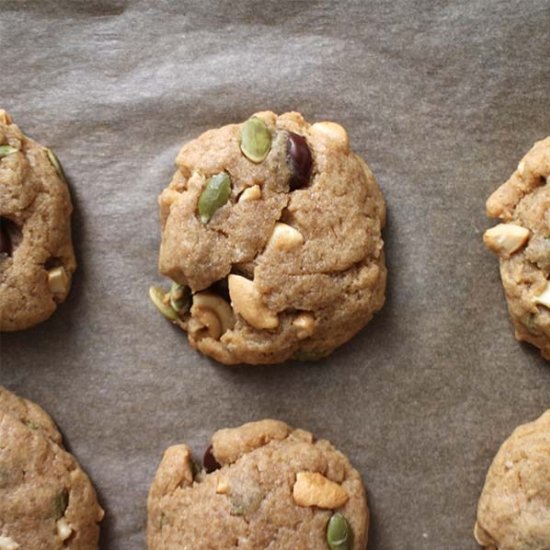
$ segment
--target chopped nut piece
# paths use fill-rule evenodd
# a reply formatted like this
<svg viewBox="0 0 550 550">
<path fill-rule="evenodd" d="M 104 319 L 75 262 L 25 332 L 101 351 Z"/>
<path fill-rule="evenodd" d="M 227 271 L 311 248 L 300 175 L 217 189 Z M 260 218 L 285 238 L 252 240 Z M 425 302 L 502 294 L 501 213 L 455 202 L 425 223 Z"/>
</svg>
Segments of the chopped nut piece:
<svg viewBox="0 0 550 550">
<path fill-rule="evenodd" d="M 296 481 L 293 488 L 293 498 L 297 505 L 306 507 L 311 506 L 315 506 L 327 509 L 335 509 L 344 505 L 349 498 L 345 490 L 338 484 L 328 479 L 320 473 L 312 472 L 297 472 Z"/>
<path fill-rule="evenodd" d="M 347 150 L 349 147 L 349 139 L 346 130 L 338 124 L 333 122 L 324 121 L 316 123 L 311 126 L 311 131 L 319 137 L 325 138 L 340 145 L 343 148 Z"/>
<path fill-rule="evenodd" d="M 21 546 L 10 537 L 0 535 L 0 550 L 18 550 Z"/>
<path fill-rule="evenodd" d="M 12 123 L 12 121 L 11 117 L 5 110 L 1 109 L 0 110 L 0 123 L 7 124 L 7 125 Z M 1 539 L 0 537 L 0 541 L 1 543 Z M 0 549 L 2 548 L 0 545 Z"/>
<path fill-rule="evenodd" d="M 539 296 L 535 298 L 535 303 L 540 304 L 548 308 L 550 308 L 550 284 L 547 284 L 546 289 Z"/>
<path fill-rule="evenodd" d="M 258 329 L 273 329 L 278 327 L 279 323 L 277 314 L 268 309 L 262 300 L 260 293 L 252 281 L 241 276 L 231 274 L 228 279 L 229 292 L 234 310 L 244 318 L 249 324 Z"/>
<path fill-rule="evenodd" d="M 241 194 L 238 200 L 238 202 L 252 201 L 261 199 L 262 194 L 261 189 L 258 184 L 253 186 L 245 189 Z"/>
<path fill-rule="evenodd" d="M 483 241 L 488 248 L 497 254 L 502 256 L 507 257 L 514 253 L 524 246 L 528 239 L 530 234 L 529 230 L 521 226 L 513 224 L 500 224 L 486 231 L 483 237 Z"/>
<path fill-rule="evenodd" d="M 520 175 L 522 175 L 524 174 L 525 166 L 525 162 L 522 160 L 518 165 L 517 170 Z"/>
<path fill-rule="evenodd" d="M 276 223 L 268 244 L 279 250 L 289 251 L 299 246 L 304 243 L 304 238 L 298 230 L 289 225 L 282 223 Z"/>
<path fill-rule="evenodd" d="M 56 296 L 63 296 L 67 293 L 69 285 L 69 278 L 65 269 L 63 266 L 59 266 L 50 270 L 48 273 L 48 285 L 51 292 Z"/>
<path fill-rule="evenodd" d="M 313 334 L 315 325 L 315 320 L 312 314 L 304 312 L 298 315 L 291 324 L 297 329 L 297 335 L 298 339 L 305 339 Z"/>
<path fill-rule="evenodd" d="M 217 482 L 216 493 L 219 494 L 228 494 L 229 490 L 229 484 L 227 480 L 223 478 L 222 479 L 218 478 Z"/>
<path fill-rule="evenodd" d="M 206 331 L 204 335 L 218 340 L 224 332 L 233 328 L 235 322 L 235 318 L 232 310 L 229 304 L 222 298 L 210 292 L 201 292 L 193 295 L 193 304 L 190 311 L 192 318 L 196 319 Z"/>
<path fill-rule="evenodd" d="M 71 535 L 73 531 L 72 527 L 70 525 L 66 519 L 63 517 L 56 522 L 56 527 L 58 535 L 62 541 L 67 540 Z"/>
</svg>

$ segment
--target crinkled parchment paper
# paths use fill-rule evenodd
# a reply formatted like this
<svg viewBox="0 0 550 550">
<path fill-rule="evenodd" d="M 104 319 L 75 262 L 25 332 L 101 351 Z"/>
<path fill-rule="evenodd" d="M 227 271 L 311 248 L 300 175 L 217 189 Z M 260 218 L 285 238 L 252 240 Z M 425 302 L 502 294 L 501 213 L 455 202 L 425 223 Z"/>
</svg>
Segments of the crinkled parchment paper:
<svg viewBox="0 0 550 550">
<path fill-rule="evenodd" d="M 487 468 L 501 442 L 515 426 L 537 416 L 550 405 L 550 368 L 534 350 L 514 341 L 499 280 L 497 259 L 482 247 L 481 233 L 492 224 L 484 215 L 484 200 L 511 172 L 532 143 L 550 133 L 550 5 L 547 0 L 393 1 L 112 1 L 0 0 L 0 102 L 25 132 L 56 151 L 68 175 L 75 205 L 73 225 L 79 268 L 68 302 L 47 322 L 29 331 L 2 335 L 0 383 L 42 404 L 57 420 L 70 447 L 94 481 L 107 514 L 103 525 L 102 549 L 145 549 L 146 494 L 164 448 L 183 439 L 201 454 L 213 430 L 264 417 L 276 417 L 328 439 L 348 455 L 362 473 L 369 490 L 372 521 L 370 549 L 476 549 L 472 534 L 476 505 Z M 390 273 L 387 306 L 362 333 L 331 357 L 317 364 L 235 368 L 221 367 L 191 350 L 182 334 L 159 316 L 147 299 L 148 285 L 157 281 L 158 226 L 157 195 L 170 179 L 179 146 L 208 128 L 246 119 L 253 112 L 268 108 L 278 112 L 298 110 L 311 120 L 336 120 L 348 128 L 353 148 L 368 160 L 386 196 L 390 212 L 385 237 Z"/>
</svg>

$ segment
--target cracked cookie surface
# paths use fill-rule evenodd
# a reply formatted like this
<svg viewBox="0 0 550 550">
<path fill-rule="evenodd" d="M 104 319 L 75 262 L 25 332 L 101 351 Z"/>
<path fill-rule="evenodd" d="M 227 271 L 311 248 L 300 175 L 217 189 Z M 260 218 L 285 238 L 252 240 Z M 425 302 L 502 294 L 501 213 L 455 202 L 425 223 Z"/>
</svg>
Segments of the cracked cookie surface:
<svg viewBox="0 0 550 550">
<path fill-rule="evenodd" d="M 487 201 L 487 212 L 490 217 L 499 218 L 503 222 L 485 233 L 484 237 L 485 245 L 499 255 L 501 277 L 505 292 L 509 312 L 515 328 L 515 335 L 518 340 L 528 342 L 538 347 L 546 360 L 550 358 L 550 137 L 536 143 L 520 162 L 517 169 L 506 183 L 496 190 Z"/>
<path fill-rule="evenodd" d="M 550 546 L 550 409 L 536 420 L 518 427 L 504 443 L 498 452 L 488 472 L 478 506 L 475 533 L 476 538 L 481 545 L 492 550 L 548 550 Z"/>
<path fill-rule="evenodd" d="M 159 263 L 160 272 L 191 292 L 187 307 L 183 307 L 171 319 L 185 330 L 193 347 L 223 363 L 277 363 L 291 358 L 314 359 L 326 356 L 357 333 L 383 305 L 386 277 L 381 231 L 385 222 L 385 203 L 372 173 L 364 161 L 350 150 L 346 132 L 340 125 L 327 122 L 309 124 L 296 112 L 278 116 L 270 112 L 260 112 L 246 122 L 208 131 L 182 148 L 176 160 L 178 169 L 170 184 L 159 197 L 162 234 Z M 170 305 L 170 295 L 157 299 L 157 305 Z M 170 319 L 170 310 L 163 311 Z"/>
<path fill-rule="evenodd" d="M 51 151 L 24 135 L 5 111 L 0 110 L 0 305 L 0 331 L 12 331 L 26 329 L 49 318 L 60 303 L 64 301 L 69 291 L 72 274 L 76 267 L 70 232 L 70 218 L 72 207 L 68 188 L 57 160 Z"/>
<path fill-rule="evenodd" d="M 0 386 L 0 550 L 41 550 L 46 549 L 98 550 L 99 523 L 103 517 L 103 511 L 99 505 L 92 484 L 72 455 L 65 451 L 61 444 L 59 432 L 47 414 L 39 406 L 16 397 Z"/>
<path fill-rule="evenodd" d="M 291 428 L 283 422 L 268 419 L 249 423 L 237 428 L 219 430 L 214 434 L 204 459 L 205 469 L 196 472 L 189 449 L 184 445 L 176 445 L 166 450 L 150 489 L 148 500 L 148 550 L 171 550 L 221 548 L 301 550 L 312 549 L 362 550 L 366 547 L 369 518 L 365 491 L 360 475 L 351 465 L 346 457 L 325 440 L 315 440 L 309 432 Z"/>
</svg>

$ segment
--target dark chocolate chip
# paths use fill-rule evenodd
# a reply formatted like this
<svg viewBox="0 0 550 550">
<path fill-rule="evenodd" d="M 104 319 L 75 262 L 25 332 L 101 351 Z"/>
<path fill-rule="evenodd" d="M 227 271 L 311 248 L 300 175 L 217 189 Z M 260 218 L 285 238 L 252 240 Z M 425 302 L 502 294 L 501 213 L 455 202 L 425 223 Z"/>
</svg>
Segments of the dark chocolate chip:
<svg viewBox="0 0 550 550">
<path fill-rule="evenodd" d="M 229 294 L 228 280 L 225 278 L 215 282 L 207 289 L 223 298 L 228 302 L 231 302 Z"/>
<path fill-rule="evenodd" d="M 306 186 L 309 182 L 312 169 L 312 156 L 306 140 L 303 136 L 290 132 L 288 137 L 287 146 L 287 163 L 291 171 L 291 177 L 289 183 L 290 190 L 294 190 Z"/>
<path fill-rule="evenodd" d="M 0 218 L 0 254 L 3 255 L 11 256 L 12 252 L 12 245 L 10 235 L 8 231 L 7 223 L 5 219 Z"/>
<path fill-rule="evenodd" d="M 216 470 L 221 468 L 221 465 L 218 463 L 213 454 L 213 449 L 211 444 L 206 450 L 203 459 L 203 466 L 207 473 L 210 473 Z"/>
</svg>

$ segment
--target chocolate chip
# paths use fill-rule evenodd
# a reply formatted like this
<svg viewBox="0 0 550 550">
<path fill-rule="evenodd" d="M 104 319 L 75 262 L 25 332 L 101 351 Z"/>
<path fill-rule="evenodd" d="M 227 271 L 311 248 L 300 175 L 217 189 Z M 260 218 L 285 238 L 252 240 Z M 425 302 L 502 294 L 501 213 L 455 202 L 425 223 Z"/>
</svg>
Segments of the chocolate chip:
<svg viewBox="0 0 550 550">
<path fill-rule="evenodd" d="M 231 301 L 229 293 L 228 282 L 227 278 L 225 278 L 215 282 L 210 286 L 208 290 L 218 295 L 223 298 L 230 303 Z"/>
<path fill-rule="evenodd" d="M 287 148 L 287 163 L 292 173 L 289 183 L 290 190 L 294 190 L 306 186 L 310 179 L 312 167 L 312 156 L 306 140 L 303 136 L 290 132 L 288 137 Z"/>
<path fill-rule="evenodd" d="M 221 468 L 221 465 L 218 463 L 213 454 L 213 449 L 211 444 L 206 450 L 203 459 L 203 466 L 207 473 L 210 473 L 216 470 Z"/>
<path fill-rule="evenodd" d="M 11 256 L 12 252 L 12 245 L 10 235 L 8 231 L 6 219 L 0 218 L 0 255 Z"/>
</svg>

